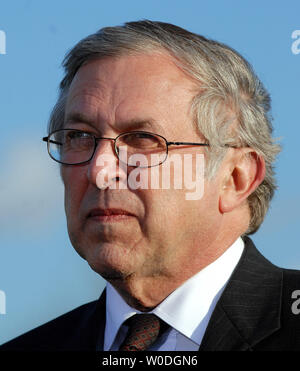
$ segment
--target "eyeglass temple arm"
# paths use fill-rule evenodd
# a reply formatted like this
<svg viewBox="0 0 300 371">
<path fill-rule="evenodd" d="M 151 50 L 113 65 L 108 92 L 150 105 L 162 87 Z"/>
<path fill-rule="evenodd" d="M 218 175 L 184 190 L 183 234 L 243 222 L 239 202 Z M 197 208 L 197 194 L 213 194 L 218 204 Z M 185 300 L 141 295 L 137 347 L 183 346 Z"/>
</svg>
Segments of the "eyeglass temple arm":
<svg viewBox="0 0 300 371">
<path fill-rule="evenodd" d="M 167 145 L 194 145 L 205 146 L 209 146 L 209 144 L 205 143 L 201 143 L 185 142 L 167 142 Z"/>
<path fill-rule="evenodd" d="M 167 142 L 167 145 L 190 145 L 207 146 L 211 146 L 207 143 L 201 143 L 185 142 Z M 226 144 L 224 145 L 223 146 L 223 147 L 234 148 L 239 148 L 238 146 Z"/>
<path fill-rule="evenodd" d="M 50 140 L 49 141 L 48 137 L 43 137 L 42 140 L 46 142 L 50 141 L 48 142 L 56 144 L 58 145 L 62 145 L 62 143 L 56 141 Z"/>
</svg>

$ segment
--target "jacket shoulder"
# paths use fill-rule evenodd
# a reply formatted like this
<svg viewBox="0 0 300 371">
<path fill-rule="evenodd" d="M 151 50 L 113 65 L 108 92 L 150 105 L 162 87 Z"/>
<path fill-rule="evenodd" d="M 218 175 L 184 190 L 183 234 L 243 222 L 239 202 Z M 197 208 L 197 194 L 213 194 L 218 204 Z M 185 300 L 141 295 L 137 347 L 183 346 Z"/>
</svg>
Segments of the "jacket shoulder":
<svg viewBox="0 0 300 371">
<path fill-rule="evenodd" d="M 283 310 L 286 316 L 290 317 L 290 321 L 293 322 L 295 327 L 300 329 L 300 271 L 292 269 L 283 269 L 283 294 L 282 292 L 284 307 L 283 305 Z"/>
<path fill-rule="evenodd" d="M 280 329 L 268 338 L 258 344 L 255 348 L 258 350 L 287 350 L 300 351 L 300 270 L 281 268 L 282 274 L 281 308 Z"/>
<path fill-rule="evenodd" d="M 97 305 L 97 301 L 94 301 L 80 306 L 62 315 L 15 338 L 0 346 L 0 351 L 13 350 L 57 350 L 80 349 L 83 338 L 87 329 L 88 325 L 95 311 Z"/>
<path fill-rule="evenodd" d="M 298 283 L 299 285 L 300 281 L 300 270 L 293 269 L 281 268 L 284 274 L 285 279 L 288 284 Z M 299 288 L 300 290 L 300 287 Z"/>
</svg>

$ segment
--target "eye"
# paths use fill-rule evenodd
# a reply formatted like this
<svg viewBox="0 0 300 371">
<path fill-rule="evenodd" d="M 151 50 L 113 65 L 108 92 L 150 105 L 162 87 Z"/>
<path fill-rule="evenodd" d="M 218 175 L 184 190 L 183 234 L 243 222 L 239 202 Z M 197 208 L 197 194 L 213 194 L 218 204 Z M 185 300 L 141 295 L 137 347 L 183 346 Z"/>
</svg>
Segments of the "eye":
<svg viewBox="0 0 300 371">
<path fill-rule="evenodd" d="M 94 138 L 92 134 L 83 131 L 71 130 L 66 130 L 65 135 L 64 142 L 64 146 L 66 150 L 84 150 L 88 149 L 88 150 L 94 146 Z"/>
<path fill-rule="evenodd" d="M 66 139 L 73 140 L 74 138 L 74 140 L 78 139 L 91 138 L 91 134 L 90 134 L 86 132 L 81 131 L 69 130 L 66 134 Z"/>
<path fill-rule="evenodd" d="M 124 135 L 119 139 L 121 140 L 123 144 L 125 144 L 130 147 L 142 149 L 153 149 L 163 147 L 163 142 L 161 138 L 155 135 L 148 133 L 144 132 L 141 132 L 137 133 L 129 133 Z"/>
</svg>

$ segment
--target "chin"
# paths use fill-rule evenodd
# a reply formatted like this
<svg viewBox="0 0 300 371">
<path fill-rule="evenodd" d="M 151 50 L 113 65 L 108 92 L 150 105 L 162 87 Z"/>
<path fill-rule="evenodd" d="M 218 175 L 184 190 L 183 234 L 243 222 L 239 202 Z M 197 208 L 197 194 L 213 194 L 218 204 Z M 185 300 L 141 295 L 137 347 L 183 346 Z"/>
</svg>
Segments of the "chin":
<svg viewBox="0 0 300 371">
<path fill-rule="evenodd" d="M 127 277 L 132 274 L 135 266 L 134 262 L 134 258 L 130 256 L 132 254 L 124 253 L 124 249 L 117 249 L 116 246 L 102 246 L 98 251 L 94 251 L 93 254 L 87 254 L 86 259 L 88 263 L 92 270 L 93 270 L 105 279 L 109 281 L 114 279 L 119 280 L 123 280 Z"/>
<path fill-rule="evenodd" d="M 131 273 L 128 269 L 123 269 L 119 266 L 115 266 L 111 264 L 110 265 L 98 264 L 94 262 L 90 262 L 88 263 L 92 270 L 94 271 L 107 281 L 125 281 L 127 277 L 131 275 Z"/>
</svg>

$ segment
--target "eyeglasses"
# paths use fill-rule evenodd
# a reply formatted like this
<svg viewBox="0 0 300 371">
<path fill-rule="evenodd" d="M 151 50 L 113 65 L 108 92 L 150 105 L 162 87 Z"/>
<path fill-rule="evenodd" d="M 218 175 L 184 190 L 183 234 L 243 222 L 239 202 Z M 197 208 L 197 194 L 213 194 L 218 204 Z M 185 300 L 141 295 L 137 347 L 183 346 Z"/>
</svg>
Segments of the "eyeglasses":
<svg viewBox="0 0 300 371">
<path fill-rule="evenodd" d="M 81 130 L 73 129 L 60 129 L 53 132 L 48 136 L 41 139 L 47 143 L 48 153 L 52 159 L 59 163 L 67 165 L 77 165 L 87 163 L 92 159 L 97 147 L 99 140 L 110 140 L 114 141 L 114 147 L 115 153 L 120 161 L 128 166 L 139 167 L 151 167 L 160 165 L 167 159 L 168 153 L 168 147 L 174 145 L 178 146 L 182 145 L 195 146 L 209 146 L 209 143 L 175 142 L 169 142 L 163 136 L 149 132 L 143 131 L 132 131 L 119 134 L 116 138 L 96 137 L 90 133 Z"/>
</svg>

